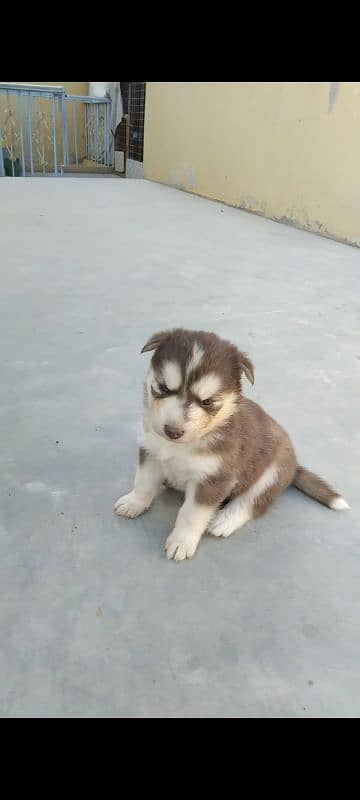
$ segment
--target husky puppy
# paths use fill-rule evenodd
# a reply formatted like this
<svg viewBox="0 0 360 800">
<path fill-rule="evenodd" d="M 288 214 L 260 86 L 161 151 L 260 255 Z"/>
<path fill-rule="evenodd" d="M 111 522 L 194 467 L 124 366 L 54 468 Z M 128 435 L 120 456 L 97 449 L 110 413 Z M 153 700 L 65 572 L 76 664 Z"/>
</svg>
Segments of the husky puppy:
<svg viewBox="0 0 360 800">
<path fill-rule="evenodd" d="M 211 333 L 195 332 L 179 329 L 153 335 L 141 352 L 154 352 L 145 387 L 143 426 L 138 467 L 133 492 L 119 499 L 115 506 L 115 513 L 126 518 L 135 518 L 147 511 L 166 485 L 185 493 L 185 501 L 180 511 L 173 531 L 167 540 L 165 547 L 168 558 L 179 562 L 193 557 L 204 534 L 227 538 L 250 521 L 264 514 L 272 503 L 291 485 L 334 511 L 349 510 L 347 502 L 321 479 L 299 465 L 290 437 L 260 406 L 243 396 L 242 383 L 244 375 L 254 385 L 254 368 L 249 358 L 230 343 Z"/>
</svg>

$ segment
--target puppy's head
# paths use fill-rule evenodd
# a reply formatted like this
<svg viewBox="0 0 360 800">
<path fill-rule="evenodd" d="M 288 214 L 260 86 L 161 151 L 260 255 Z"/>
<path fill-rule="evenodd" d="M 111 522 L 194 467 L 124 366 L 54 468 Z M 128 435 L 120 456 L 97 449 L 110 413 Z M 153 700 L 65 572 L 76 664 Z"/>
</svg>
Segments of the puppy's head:
<svg viewBox="0 0 360 800">
<path fill-rule="evenodd" d="M 179 329 L 172 331 L 159 333 L 151 337 L 141 352 L 154 352 L 146 385 L 146 403 L 152 428 L 160 436 L 175 443 L 185 443 L 196 442 L 224 424 L 237 411 L 242 389 L 242 379 L 243 373 L 253 385 L 254 371 L 250 360 L 233 345 L 220 339 L 215 335 L 202 332 L 192 332 Z"/>
</svg>

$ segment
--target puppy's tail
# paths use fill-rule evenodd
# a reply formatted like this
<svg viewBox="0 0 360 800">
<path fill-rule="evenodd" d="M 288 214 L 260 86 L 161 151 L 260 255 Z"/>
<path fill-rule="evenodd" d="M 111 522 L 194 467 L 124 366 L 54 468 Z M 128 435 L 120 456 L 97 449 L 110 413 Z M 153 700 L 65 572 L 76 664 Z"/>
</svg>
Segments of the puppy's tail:
<svg viewBox="0 0 360 800">
<path fill-rule="evenodd" d="M 337 492 L 331 488 L 328 484 L 315 474 L 301 467 L 298 467 L 293 485 L 306 495 L 314 499 L 320 503 L 335 511 L 342 511 L 349 510 L 350 507 L 344 498 Z"/>
</svg>

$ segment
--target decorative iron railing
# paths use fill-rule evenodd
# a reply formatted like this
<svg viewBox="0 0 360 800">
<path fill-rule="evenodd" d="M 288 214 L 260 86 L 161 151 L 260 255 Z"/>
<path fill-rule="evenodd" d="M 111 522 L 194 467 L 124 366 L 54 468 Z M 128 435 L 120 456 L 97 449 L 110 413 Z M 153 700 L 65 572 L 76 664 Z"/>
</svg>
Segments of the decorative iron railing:
<svg viewBox="0 0 360 800">
<path fill-rule="evenodd" d="M 66 94 L 64 87 L 13 83 L 0 83 L 0 177 L 8 176 L 12 177 L 43 174 L 61 175 L 73 165 L 78 167 L 87 163 L 110 168 L 113 162 L 113 145 L 111 129 L 111 101 L 107 98 L 96 98 Z"/>
</svg>

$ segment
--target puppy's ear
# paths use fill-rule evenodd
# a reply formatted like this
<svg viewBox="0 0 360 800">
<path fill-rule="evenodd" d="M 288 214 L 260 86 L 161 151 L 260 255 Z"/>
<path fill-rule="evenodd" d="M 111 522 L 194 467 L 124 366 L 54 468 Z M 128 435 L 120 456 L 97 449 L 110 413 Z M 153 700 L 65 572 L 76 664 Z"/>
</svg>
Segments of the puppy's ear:
<svg viewBox="0 0 360 800">
<path fill-rule="evenodd" d="M 239 364 L 241 369 L 245 374 L 250 383 L 254 386 L 255 382 L 254 367 L 252 363 L 248 357 L 244 353 L 239 353 Z"/>
<path fill-rule="evenodd" d="M 146 344 L 143 348 L 141 352 L 142 354 L 153 351 L 157 350 L 161 343 L 164 341 L 168 334 L 167 332 L 161 332 L 153 335 Z"/>
</svg>

